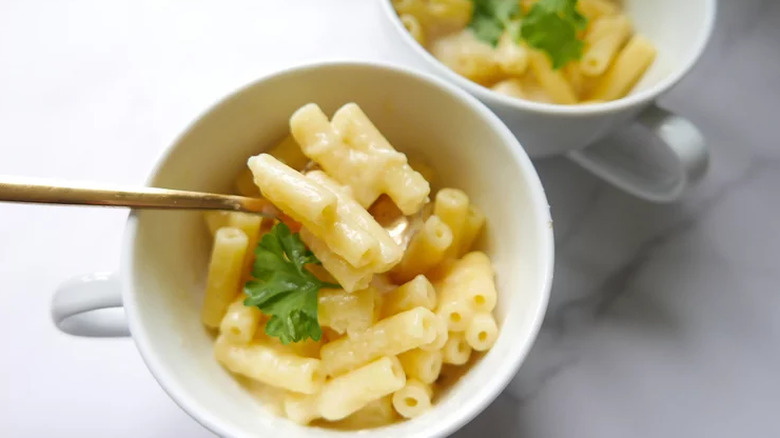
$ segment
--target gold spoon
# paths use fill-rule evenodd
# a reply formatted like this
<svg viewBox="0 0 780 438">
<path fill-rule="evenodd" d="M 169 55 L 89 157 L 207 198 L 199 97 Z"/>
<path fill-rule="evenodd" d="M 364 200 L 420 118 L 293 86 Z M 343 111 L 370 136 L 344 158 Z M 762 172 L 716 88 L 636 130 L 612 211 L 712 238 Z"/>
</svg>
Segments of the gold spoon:
<svg viewBox="0 0 780 438">
<path fill-rule="evenodd" d="M 148 187 L 138 188 L 126 188 L 95 184 L 85 185 L 58 184 L 35 180 L 0 176 L 0 201 L 28 203 L 62 204 L 161 209 L 218 210 L 240 211 L 254 213 L 269 217 L 277 217 L 278 212 L 266 199 L 238 196 Z"/>
<path fill-rule="evenodd" d="M 127 188 L 95 184 L 86 185 L 62 184 L 37 180 L 0 176 L 0 202 L 59 204 L 119 207 L 128 207 L 138 209 L 222 210 L 248 212 L 271 218 L 277 218 L 280 213 L 267 199 L 238 196 L 148 187 L 138 188 Z M 396 243 L 405 249 L 414 230 L 413 223 L 421 222 L 421 213 L 412 217 L 401 216 L 384 227 Z"/>
</svg>

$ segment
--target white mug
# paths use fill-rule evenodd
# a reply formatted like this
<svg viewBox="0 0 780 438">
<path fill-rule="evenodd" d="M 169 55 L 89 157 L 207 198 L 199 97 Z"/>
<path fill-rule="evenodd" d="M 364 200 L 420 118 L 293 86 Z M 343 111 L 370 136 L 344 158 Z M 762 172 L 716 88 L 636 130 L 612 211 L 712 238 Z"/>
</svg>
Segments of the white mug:
<svg viewBox="0 0 780 438">
<path fill-rule="evenodd" d="M 658 47 L 658 55 L 654 63 L 630 95 L 619 100 L 589 105 L 565 106 L 528 101 L 502 95 L 460 76 L 440 62 L 415 41 L 404 27 L 394 10 L 390 0 L 379 0 L 383 11 L 386 38 L 398 42 L 405 52 L 414 54 L 410 60 L 415 66 L 434 73 L 456 84 L 478 98 L 499 116 L 516 135 L 532 158 L 563 154 L 591 172 L 625 191 L 651 201 L 666 202 L 678 199 L 689 184 L 699 179 L 705 172 L 708 162 L 708 152 L 702 134 L 689 120 L 656 106 L 655 100 L 679 81 L 691 69 L 702 53 L 711 34 L 715 18 L 716 0 L 623 0 L 624 11 L 633 21 L 636 31 L 650 39 Z M 634 121 L 655 135 L 663 146 L 651 148 L 607 137 Z"/>
<path fill-rule="evenodd" d="M 317 102 L 328 114 L 347 102 L 357 102 L 398 150 L 427 158 L 437 171 L 441 182 L 463 189 L 486 214 L 488 225 L 481 245 L 494 261 L 499 298 L 496 313 L 501 332 L 494 347 L 446 394 L 436 401 L 432 411 L 415 419 L 377 429 L 360 431 L 361 438 L 425 438 L 448 435 L 473 418 L 505 388 L 525 357 L 543 320 L 552 279 L 553 239 L 548 204 L 533 165 L 509 130 L 482 104 L 463 91 L 436 78 L 390 66 L 364 63 L 324 63 L 287 70 L 257 81 L 219 103 L 198 120 L 167 151 L 148 180 L 150 186 L 226 193 L 249 156 L 262 152 L 289 132 L 288 120 L 293 111 L 309 102 Z M 213 358 L 213 336 L 201 325 L 200 317 L 210 240 L 199 212 L 161 211 L 133 211 L 128 218 L 119 273 L 84 276 L 65 283 L 54 295 L 52 314 L 57 327 L 68 333 L 86 336 L 116 336 L 128 333 L 124 321 L 95 310 L 123 306 L 129 330 L 150 371 L 173 399 L 196 420 L 219 435 L 232 437 L 275 436 L 288 438 L 356 436 L 354 432 L 305 427 L 269 413 Z"/>
</svg>

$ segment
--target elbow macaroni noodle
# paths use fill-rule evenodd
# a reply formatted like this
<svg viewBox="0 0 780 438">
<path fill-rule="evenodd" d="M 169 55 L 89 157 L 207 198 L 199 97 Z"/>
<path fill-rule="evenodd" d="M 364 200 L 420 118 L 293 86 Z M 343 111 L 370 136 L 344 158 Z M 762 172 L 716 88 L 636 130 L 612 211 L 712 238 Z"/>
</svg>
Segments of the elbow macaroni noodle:
<svg viewBox="0 0 780 438">
<path fill-rule="evenodd" d="M 634 35 L 630 19 L 622 13 L 620 0 L 577 0 L 577 9 L 587 20 L 587 26 L 581 36 L 584 46 L 582 59 L 571 62 L 561 70 L 553 70 L 547 53 L 528 47 L 523 41 L 516 41 L 506 32 L 500 36 L 495 47 L 477 38 L 468 26 L 472 15 L 471 0 L 394 0 L 393 4 L 402 22 L 412 36 L 438 60 L 457 73 L 498 93 L 517 98 L 542 102 L 568 105 L 594 103 L 618 99 L 627 95 L 638 82 L 652 63 L 656 52 L 652 44 L 640 36 Z M 519 0 L 524 12 L 529 12 L 535 0 Z M 585 86 L 584 77 L 595 81 L 595 87 Z M 437 14 L 436 10 L 449 12 Z"/>
<path fill-rule="evenodd" d="M 264 331 L 269 318 L 257 307 L 244 305 L 243 284 L 251 279 L 256 246 L 275 221 L 251 214 L 230 212 L 209 212 L 203 215 L 213 242 L 201 318 L 204 326 L 215 331 L 214 357 L 226 370 L 242 378 L 250 392 L 268 408 L 294 422 L 353 430 L 376 427 L 424 415 L 433 405 L 443 378 L 441 368 L 465 365 L 473 356 L 490 349 L 499 335 L 499 326 L 493 314 L 497 296 L 492 265 L 486 254 L 472 249 L 487 221 L 483 213 L 462 190 L 447 187 L 431 194 L 429 180 L 435 176 L 430 166 L 415 170 L 404 155 L 391 145 L 356 104 L 346 104 L 329 120 L 314 103 L 295 111 L 290 121 L 291 133 L 268 152 L 249 158 L 247 170 L 236 177 L 235 188 L 241 195 L 267 198 L 281 213 L 281 217 L 322 264 L 305 266 L 323 282 L 336 283 L 341 287 L 317 291 L 317 320 L 324 334 L 318 342 L 311 339 L 285 345 Z M 420 10 L 414 0 L 398 0 L 394 4 L 409 8 L 406 14 L 423 26 L 444 19 L 451 30 L 461 26 L 470 13 L 470 0 L 431 0 Z M 527 49 L 504 45 L 504 60 L 496 63 L 497 68 L 518 73 L 533 64 Z M 402 220 L 409 221 L 410 236 L 400 244 L 392 228 Z"/>
</svg>

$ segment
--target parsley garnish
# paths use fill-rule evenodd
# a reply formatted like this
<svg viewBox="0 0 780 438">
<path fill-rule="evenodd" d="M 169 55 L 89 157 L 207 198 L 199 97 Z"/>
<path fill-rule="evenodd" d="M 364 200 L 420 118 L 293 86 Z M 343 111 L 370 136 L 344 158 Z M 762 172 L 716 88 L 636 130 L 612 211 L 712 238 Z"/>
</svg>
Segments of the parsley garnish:
<svg viewBox="0 0 780 438">
<path fill-rule="evenodd" d="M 521 36 L 531 46 L 547 53 L 551 60 L 554 69 L 559 69 L 570 61 L 581 58 L 584 42 L 577 38 L 577 31 L 584 29 L 587 24 L 587 19 L 575 9 L 577 0 L 539 0 L 532 7 L 522 21 L 520 32 Z"/>
<path fill-rule="evenodd" d="M 471 0 L 474 4 L 472 19 L 469 25 L 477 38 L 496 46 L 500 37 L 505 29 L 512 29 L 511 21 L 520 17 L 520 9 L 518 0 Z M 513 31 L 513 39 L 518 40 L 520 35 Z"/>
<path fill-rule="evenodd" d="M 316 341 L 321 339 L 322 333 L 317 316 L 318 293 L 321 288 L 339 288 L 339 285 L 321 281 L 305 268 L 306 264 L 320 264 L 320 262 L 301 240 L 298 233 L 293 234 L 287 225 L 278 222 L 269 233 L 264 235 L 255 250 L 256 257 L 251 275 L 256 279 L 245 283 L 244 291 L 247 296 L 243 304 L 247 306 L 257 306 L 263 313 L 272 316 L 265 326 L 265 333 L 273 337 L 278 337 L 283 344 L 302 341 L 309 337 Z"/>
<path fill-rule="evenodd" d="M 559 69 L 570 61 L 579 59 L 582 55 L 583 43 L 577 36 L 577 32 L 585 28 L 588 20 L 576 10 L 577 0 L 538 0 L 523 18 L 518 0 L 473 0 L 474 10 L 469 26 L 477 38 L 496 47 L 501 35 L 507 30 L 514 41 L 525 40 L 528 45 L 546 53 L 551 60 L 554 69 Z"/>
</svg>

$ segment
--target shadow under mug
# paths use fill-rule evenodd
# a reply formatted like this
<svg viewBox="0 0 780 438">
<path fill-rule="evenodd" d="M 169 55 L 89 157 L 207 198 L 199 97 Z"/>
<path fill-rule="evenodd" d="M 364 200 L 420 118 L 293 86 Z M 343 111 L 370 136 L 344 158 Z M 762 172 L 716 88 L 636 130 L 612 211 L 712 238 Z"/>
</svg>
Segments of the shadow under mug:
<svg viewBox="0 0 780 438">
<path fill-rule="evenodd" d="M 653 64 L 630 94 L 621 99 L 604 103 L 570 106 L 533 102 L 502 95 L 462 77 L 437 60 L 410 35 L 395 12 L 391 0 L 380 0 L 386 37 L 403 45 L 405 50 L 399 51 L 402 61 L 443 77 L 461 87 L 485 103 L 515 134 L 530 157 L 535 158 L 563 155 L 590 172 L 624 191 L 653 202 L 669 202 L 679 199 L 687 188 L 703 176 L 708 166 L 708 150 L 703 136 L 696 126 L 684 117 L 657 106 L 655 101 L 688 73 L 699 58 L 711 36 L 716 10 L 716 0 L 690 0 L 683 2 L 675 0 L 624 0 L 624 11 L 632 20 L 636 32 L 649 38 L 659 50 Z"/>
</svg>

